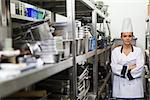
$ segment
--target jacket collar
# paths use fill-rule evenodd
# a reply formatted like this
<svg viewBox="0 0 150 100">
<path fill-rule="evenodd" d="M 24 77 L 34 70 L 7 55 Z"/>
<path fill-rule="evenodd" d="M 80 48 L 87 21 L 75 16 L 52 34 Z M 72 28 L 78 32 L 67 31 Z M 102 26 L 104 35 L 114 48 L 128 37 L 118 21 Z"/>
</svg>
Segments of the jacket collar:
<svg viewBox="0 0 150 100">
<path fill-rule="evenodd" d="M 121 46 L 121 49 L 120 51 L 122 54 L 123 50 L 123 46 Z M 133 53 L 134 49 L 132 45 L 131 46 L 132 51 Z"/>
</svg>

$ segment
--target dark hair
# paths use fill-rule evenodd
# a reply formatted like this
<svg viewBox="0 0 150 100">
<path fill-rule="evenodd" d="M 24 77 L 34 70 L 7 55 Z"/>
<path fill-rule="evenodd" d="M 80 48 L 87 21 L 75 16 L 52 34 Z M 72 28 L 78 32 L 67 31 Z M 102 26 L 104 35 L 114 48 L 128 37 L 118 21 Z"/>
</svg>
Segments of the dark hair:
<svg viewBox="0 0 150 100">
<path fill-rule="evenodd" d="M 133 37 L 134 37 L 133 32 L 131 32 Z M 121 32 L 121 37 L 123 33 L 124 32 Z"/>
</svg>

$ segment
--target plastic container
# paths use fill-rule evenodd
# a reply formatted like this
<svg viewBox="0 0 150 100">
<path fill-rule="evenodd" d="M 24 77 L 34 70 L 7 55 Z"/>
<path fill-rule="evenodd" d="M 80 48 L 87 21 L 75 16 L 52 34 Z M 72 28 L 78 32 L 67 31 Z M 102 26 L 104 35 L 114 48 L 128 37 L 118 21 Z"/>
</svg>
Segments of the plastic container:
<svg viewBox="0 0 150 100">
<path fill-rule="evenodd" d="M 96 49 L 96 37 L 94 36 L 90 38 L 89 39 L 89 51 L 92 51 Z"/>
<path fill-rule="evenodd" d="M 44 12 L 42 11 L 38 11 L 37 15 L 37 19 L 43 19 L 44 17 Z"/>
<path fill-rule="evenodd" d="M 26 8 L 27 10 L 27 16 L 30 17 L 37 19 L 37 17 L 38 11 L 32 8 Z"/>
</svg>

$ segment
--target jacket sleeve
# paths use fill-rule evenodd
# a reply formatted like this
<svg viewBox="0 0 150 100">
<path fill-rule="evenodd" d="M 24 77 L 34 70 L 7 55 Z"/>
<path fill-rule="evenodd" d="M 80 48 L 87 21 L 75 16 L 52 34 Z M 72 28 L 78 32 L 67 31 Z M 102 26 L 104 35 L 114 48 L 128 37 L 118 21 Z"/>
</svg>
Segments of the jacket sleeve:
<svg viewBox="0 0 150 100">
<path fill-rule="evenodd" d="M 142 74 L 144 70 L 144 57 L 143 53 L 141 49 L 139 49 L 139 50 L 136 61 L 136 69 L 135 67 L 132 71 L 131 69 L 131 76 L 134 78 L 141 77 Z"/>
<path fill-rule="evenodd" d="M 127 70 L 127 66 L 124 66 L 120 64 L 118 64 L 117 59 L 117 52 L 113 50 L 111 54 L 111 68 L 113 73 L 120 76 L 125 78 L 125 75 Z"/>
</svg>

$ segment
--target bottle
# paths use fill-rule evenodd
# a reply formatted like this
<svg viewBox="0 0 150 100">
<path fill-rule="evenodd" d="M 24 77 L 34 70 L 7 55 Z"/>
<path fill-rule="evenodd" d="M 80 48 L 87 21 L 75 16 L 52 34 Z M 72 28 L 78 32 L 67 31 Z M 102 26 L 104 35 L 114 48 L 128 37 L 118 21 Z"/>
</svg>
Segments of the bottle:
<svg viewBox="0 0 150 100">
<path fill-rule="evenodd" d="M 16 14 L 19 15 L 19 2 L 16 2 L 15 5 Z"/>
</svg>

